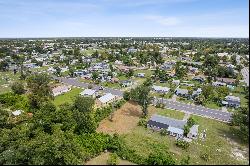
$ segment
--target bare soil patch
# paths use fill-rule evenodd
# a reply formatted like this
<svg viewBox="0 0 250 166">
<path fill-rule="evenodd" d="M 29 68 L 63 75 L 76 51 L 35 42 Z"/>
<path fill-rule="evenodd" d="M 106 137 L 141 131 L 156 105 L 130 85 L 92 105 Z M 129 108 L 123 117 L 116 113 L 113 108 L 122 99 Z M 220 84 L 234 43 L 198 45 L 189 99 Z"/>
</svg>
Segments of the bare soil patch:
<svg viewBox="0 0 250 166">
<path fill-rule="evenodd" d="M 140 117 L 143 114 L 139 105 L 133 102 L 127 102 L 118 110 L 114 112 L 113 121 L 110 121 L 109 118 L 107 118 L 101 121 L 98 128 L 97 127 L 97 132 L 100 132 L 112 134 L 116 133 L 121 134 L 125 134 L 133 130 L 134 127 L 136 127 Z"/>
</svg>

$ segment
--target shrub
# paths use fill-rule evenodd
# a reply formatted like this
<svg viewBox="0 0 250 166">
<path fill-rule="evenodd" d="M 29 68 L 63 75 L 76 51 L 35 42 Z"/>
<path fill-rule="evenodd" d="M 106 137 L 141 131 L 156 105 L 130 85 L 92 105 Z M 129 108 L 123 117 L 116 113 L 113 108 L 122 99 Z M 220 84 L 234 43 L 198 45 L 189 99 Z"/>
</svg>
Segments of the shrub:
<svg viewBox="0 0 250 166">
<path fill-rule="evenodd" d="M 161 129 L 160 133 L 162 136 L 166 136 L 168 133 L 169 132 L 165 129 Z"/>
<path fill-rule="evenodd" d="M 171 155 L 167 154 L 159 153 L 151 153 L 148 158 L 147 160 L 147 164 L 150 165 L 175 165 L 175 162 Z"/>
<path fill-rule="evenodd" d="M 183 149 L 187 149 L 190 145 L 188 142 L 181 140 L 177 140 L 176 143 L 177 146 L 182 148 Z"/>
<path fill-rule="evenodd" d="M 145 118 L 140 118 L 139 123 L 138 121 L 138 126 L 141 126 L 146 127 L 147 121 L 147 119 Z"/>
<path fill-rule="evenodd" d="M 123 99 L 120 100 L 114 103 L 114 108 L 118 109 L 121 108 L 121 107 L 126 101 Z"/>
<path fill-rule="evenodd" d="M 118 165 L 118 155 L 116 153 L 112 153 L 109 155 L 109 159 L 107 160 L 107 164 L 110 165 Z"/>
<path fill-rule="evenodd" d="M 11 88 L 14 94 L 19 94 L 20 95 L 25 93 L 25 90 L 23 84 L 20 82 L 16 82 L 12 84 Z"/>
<path fill-rule="evenodd" d="M 130 92 L 126 91 L 123 93 L 123 99 L 127 101 L 131 100 L 130 99 Z"/>
<path fill-rule="evenodd" d="M 93 87 L 93 85 L 89 84 L 88 87 L 88 89 L 92 89 Z"/>
<path fill-rule="evenodd" d="M 205 152 L 206 153 L 201 154 L 200 158 L 204 160 L 205 161 L 209 161 L 210 157 L 209 154 Z"/>
<path fill-rule="evenodd" d="M 109 106 L 107 107 L 101 108 L 97 108 L 95 112 L 95 118 L 96 122 L 99 122 L 110 115 L 113 111 L 111 107 Z"/>
</svg>

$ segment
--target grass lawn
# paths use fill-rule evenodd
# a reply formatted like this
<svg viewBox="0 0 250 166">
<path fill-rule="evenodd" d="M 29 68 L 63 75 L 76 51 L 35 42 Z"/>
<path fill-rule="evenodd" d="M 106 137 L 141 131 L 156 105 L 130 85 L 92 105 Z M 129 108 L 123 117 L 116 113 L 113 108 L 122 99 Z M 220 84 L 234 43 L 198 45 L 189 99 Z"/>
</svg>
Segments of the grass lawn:
<svg viewBox="0 0 250 166">
<path fill-rule="evenodd" d="M 205 105 L 205 107 L 213 109 L 221 109 L 221 107 L 219 107 L 216 103 L 212 102 L 207 102 Z"/>
<path fill-rule="evenodd" d="M 185 114 L 185 113 L 179 111 L 167 109 L 157 108 L 157 114 L 168 117 L 176 119 L 182 120 Z"/>
<path fill-rule="evenodd" d="M 101 85 L 106 87 L 111 88 L 121 89 L 121 87 L 119 83 L 103 82 L 102 81 Z"/>
<path fill-rule="evenodd" d="M 11 84 L 14 82 L 19 80 L 20 75 L 18 72 L 15 76 L 12 71 L 7 71 L 9 72 L 0 72 L 0 93 L 3 93 L 11 91 Z M 8 79 L 6 82 L 5 78 L 9 78 Z"/>
<path fill-rule="evenodd" d="M 209 164 L 213 165 L 218 164 L 223 164 L 227 165 L 234 164 L 247 164 L 248 159 L 244 160 L 238 160 L 232 156 L 232 149 L 241 149 L 244 156 L 248 156 L 247 152 L 244 154 L 248 146 L 237 143 L 239 138 L 233 136 L 230 131 L 230 127 L 225 123 L 219 122 L 215 120 L 205 118 L 196 116 L 193 116 L 200 126 L 199 127 L 199 131 L 200 133 L 203 129 L 207 129 L 207 136 L 205 141 L 199 139 L 191 143 L 190 147 L 186 150 L 179 148 L 175 145 L 175 138 L 170 136 L 163 136 L 158 132 L 153 132 L 152 130 L 137 126 L 131 133 L 126 134 L 122 135 L 122 136 L 129 148 L 133 149 L 136 153 L 146 157 L 151 153 L 155 153 L 158 151 L 165 152 L 169 151 L 173 156 L 176 160 L 178 165 L 182 157 L 190 156 L 190 164 L 201 165 Z M 204 153 L 208 153 L 210 159 L 207 161 L 203 160 L 200 156 Z"/>
<path fill-rule="evenodd" d="M 157 86 L 161 86 L 170 88 L 170 84 L 168 82 L 164 83 L 160 83 L 158 80 L 155 84 Z"/>
<path fill-rule="evenodd" d="M 71 91 L 61 95 L 55 97 L 54 103 L 57 107 L 58 106 L 62 104 L 67 102 L 69 103 L 73 102 L 75 96 L 76 97 L 78 95 L 80 95 L 78 94 L 84 90 L 80 88 L 72 88 L 72 89 Z"/>
<path fill-rule="evenodd" d="M 85 165 L 107 165 L 107 161 L 109 158 L 109 154 L 110 154 L 108 151 L 107 153 L 103 153 L 100 155 L 96 157 L 85 163 Z M 119 158 L 118 161 L 118 165 L 137 165 L 133 163 L 126 160 L 123 160 Z"/>
<path fill-rule="evenodd" d="M 134 74 L 136 77 L 138 73 L 145 73 L 145 77 L 150 77 L 153 73 L 153 71 L 149 70 L 136 70 L 134 73 Z"/>
</svg>

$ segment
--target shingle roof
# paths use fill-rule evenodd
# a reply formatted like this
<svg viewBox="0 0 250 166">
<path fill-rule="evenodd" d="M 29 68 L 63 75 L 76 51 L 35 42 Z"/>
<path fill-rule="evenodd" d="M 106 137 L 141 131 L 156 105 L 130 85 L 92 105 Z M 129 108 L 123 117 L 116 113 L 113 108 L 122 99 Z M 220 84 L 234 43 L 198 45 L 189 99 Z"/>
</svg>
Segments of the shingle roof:
<svg viewBox="0 0 250 166">
<path fill-rule="evenodd" d="M 153 121 L 165 124 L 171 126 L 171 127 L 180 128 L 182 129 L 186 123 L 185 121 L 175 119 L 167 117 L 166 117 L 159 115 L 156 114 L 154 115 L 149 119 L 152 121 Z"/>
<path fill-rule="evenodd" d="M 169 125 L 158 122 L 150 120 L 146 123 L 149 125 L 155 126 L 161 128 L 167 129 L 169 126 Z"/>
</svg>

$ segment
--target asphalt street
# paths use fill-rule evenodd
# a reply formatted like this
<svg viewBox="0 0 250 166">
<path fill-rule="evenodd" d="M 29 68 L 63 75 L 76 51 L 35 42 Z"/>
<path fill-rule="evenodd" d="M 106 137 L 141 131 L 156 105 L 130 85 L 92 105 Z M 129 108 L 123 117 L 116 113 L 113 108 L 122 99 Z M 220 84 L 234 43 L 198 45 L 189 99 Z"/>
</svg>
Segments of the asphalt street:
<svg viewBox="0 0 250 166">
<path fill-rule="evenodd" d="M 244 78 L 245 83 L 246 81 L 247 86 L 249 86 L 249 68 L 245 67 L 241 70 L 241 72 Z"/>
<path fill-rule="evenodd" d="M 201 106 L 197 105 L 193 105 L 180 102 L 176 101 L 173 101 L 165 99 L 159 99 L 155 98 L 153 102 L 153 104 L 156 104 L 158 102 L 162 102 L 165 104 L 166 108 L 177 110 L 194 114 L 201 116 L 202 116 L 214 119 L 225 122 L 229 122 L 231 119 L 231 114 L 232 113 L 219 110 L 211 109 Z"/>
<path fill-rule="evenodd" d="M 174 101 L 169 100 L 165 99 L 154 98 L 153 103 L 155 106 L 158 101 L 163 102 L 166 106 L 166 108 L 173 109 L 177 110 L 194 114 L 214 119 L 225 122 L 229 122 L 231 119 L 231 115 L 233 115 L 229 112 L 222 111 L 220 110 L 210 109 L 202 106 L 192 105 L 180 102 Z M 84 83 L 77 80 L 78 79 L 71 78 L 53 77 L 66 84 L 67 84 L 78 87 L 84 88 L 88 88 L 89 85 L 92 85 L 94 90 L 99 90 L 99 88 L 100 86 L 87 83 Z M 123 91 L 116 89 L 109 88 L 105 87 L 103 91 L 106 93 L 111 93 L 118 96 L 122 97 L 123 95 Z"/>
</svg>

